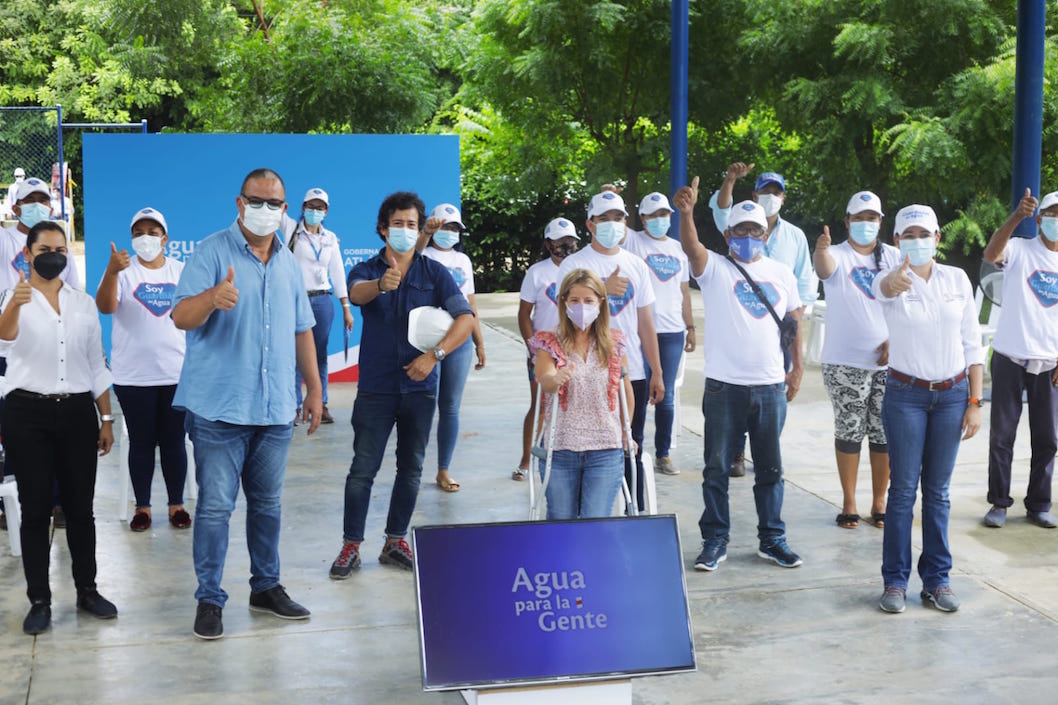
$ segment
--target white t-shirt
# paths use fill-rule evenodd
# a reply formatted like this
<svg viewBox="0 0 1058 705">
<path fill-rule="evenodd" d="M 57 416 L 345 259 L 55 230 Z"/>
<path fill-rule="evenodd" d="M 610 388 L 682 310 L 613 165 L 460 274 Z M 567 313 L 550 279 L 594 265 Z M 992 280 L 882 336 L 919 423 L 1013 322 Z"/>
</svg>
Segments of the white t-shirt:
<svg viewBox="0 0 1058 705">
<path fill-rule="evenodd" d="M 130 266 L 118 273 L 117 289 L 118 307 L 113 316 L 111 366 L 115 383 L 119 385 L 138 386 L 176 385 L 179 380 L 185 352 L 185 332 L 176 328 L 171 318 L 173 297 L 184 263 L 166 256 L 164 265 L 158 269 L 150 269 L 142 265 L 138 257 L 132 254 Z"/>
<path fill-rule="evenodd" d="M 656 298 L 654 306 L 654 320 L 657 333 L 680 333 L 686 330 L 682 312 L 683 299 L 682 284 L 689 281 L 689 267 L 688 260 L 679 242 L 667 236 L 659 240 L 644 232 L 629 230 L 626 240 L 622 247 L 643 260 L 649 270 Z"/>
<path fill-rule="evenodd" d="M 736 267 L 723 256 L 710 251 L 703 273 L 695 278 L 701 289 L 704 306 L 704 321 L 703 348 L 705 360 L 704 375 L 708 378 L 732 384 L 751 386 L 782 383 L 786 375 L 778 325 L 766 307 Z M 795 277 L 789 267 L 762 255 L 757 261 L 740 264 L 762 289 L 780 318 L 802 306 Z"/>
<path fill-rule="evenodd" d="M 307 291 L 332 290 L 338 298 L 347 298 L 346 278 L 339 240 L 333 232 L 321 227 L 320 232 L 314 234 L 305 230 L 303 223 L 299 222 L 296 227 L 297 236 L 293 252 L 302 272 Z"/>
<path fill-rule="evenodd" d="M 1047 249 L 1038 236 L 1031 239 L 1011 238 L 1003 252 L 1003 266 L 1004 272 L 1001 313 L 992 345 L 995 350 L 1008 357 L 1023 360 L 1047 360 L 1053 363 L 1058 359 L 1058 253 Z"/>
<path fill-rule="evenodd" d="M 934 263 L 929 281 L 924 280 L 908 269 L 912 284 L 909 290 L 889 300 L 881 293 L 881 284 L 888 272 L 882 270 L 874 279 L 872 290 L 883 309 L 889 332 L 889 365 L 891 369 L 926 381 L 942 381 L 956 376 L 973 364 L 983 364 L 984 354 L 972 287 L 965 271 L 955 267 Z"/>
<path fill-rule="evenodd" d="M 871 289 L 877 271 L 873 253 L 864 255 L 859 253 L 847 241 L 829 248 L 828 253 L 833 257 L 836 266 L 830 277 L 823 280 L 826 297 L 826 332 L 821 357 L 822 363 L 849 366 L 866 370 L 880 370 L 886 368 L 877 365 L 878 353 L 876 349 L 890 337 L 881 307 Z M 883 243 L 880 271 L 900 266 L 901 258 L 897 248 Z"/>
<path fill-rule="evenodd" d="M 431 245 L 426 247 L 422 254 L 442 264 L 448 269 L 464 297 L 469 297 L 475 293 L 473 269 L 470 259 L 466 254 L 452 249 L 446 251 L 438 249 Z"/>
<path fill-rule="evenodd" d="M 588 246 L 566 257 L 559 269 L 558 283 L 560 288 L 562 279 L 572 270 L 580 268 L 589 269 L 605 281 L 620 265 L 619 276 L 628 277 L 628 285 L 623 297 L 608 296 L 611 328 L 622 331 L 626 338 L 625 352 L 628 360 L 630 380 L 635 381 L 645 379 L 646 375 L 640 339 L 638 314 L 640 309 L 651 307 L 654 303 L 655 297 L 648 270 L 642 260 L 626 250 L 620 249 L 613 255 L 605 255 Z"/>
<path fill-rule="evenodd" d="M 0 290 L 13 289 L 19 280 L 20 269 L 28 281 L 30 274 L 30 265 L 23 252 L 26 241 L 26 235 L 19 231 L 17 225 L 9 228 L 0 229 Z M 59 274 L 63 281 L 74 288 L 84 290 L 73 256 L 68 254 L 67 267 Z"/>
<path fill-rule="evenodd" d="M 532 325 L 534 333 L 542 330 L 551 331 L 556 330 L 558 323 L 558 310 L 557 303 L 559 266 L 549 257 L 530 266 L 523 279 L 520 291 L 520 300 L 533 304 Z"/>
</svg>

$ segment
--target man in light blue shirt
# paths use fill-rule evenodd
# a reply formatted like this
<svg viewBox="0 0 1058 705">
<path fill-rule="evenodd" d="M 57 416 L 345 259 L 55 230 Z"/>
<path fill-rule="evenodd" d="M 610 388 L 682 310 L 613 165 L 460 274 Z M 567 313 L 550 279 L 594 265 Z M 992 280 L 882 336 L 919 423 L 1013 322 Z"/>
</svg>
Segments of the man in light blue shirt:
<svg viewBox="0 0 1058 705">
<path fill-rule="evenodd" d="M 187 331 L 187 350 L 173 405 L 186 411 L 186 427 L 193 444 L 199 490 L 193 537 L 194 565 L 198 581 L 195 635 L 205 640 L 223 636 L 221 613 L 228 596 L 220 585 L 228 544 L 228 526 L 241 482 L 247 502 L 246 535 L 251 567 L 250 609 L 289 619 L 305 619 L 310 612 L 289 598 L 279 581 L 280 496 L 295 412 L 294 366 L 296 360 L 308 387 L 303 409 L 310 435 L 319 425 L 322 412 L 321 387 L 311 329 L 315 324 L 299 265 L 275 235 L 286 206 L 284 185 L 279 175 L 268 169 L 256 169 L 246 177 L 236 201 L 239 216 L 235 224 L 200 241 L 182 272 L 174 297 L 172 317 L 177 328 Z"/>
</svg>

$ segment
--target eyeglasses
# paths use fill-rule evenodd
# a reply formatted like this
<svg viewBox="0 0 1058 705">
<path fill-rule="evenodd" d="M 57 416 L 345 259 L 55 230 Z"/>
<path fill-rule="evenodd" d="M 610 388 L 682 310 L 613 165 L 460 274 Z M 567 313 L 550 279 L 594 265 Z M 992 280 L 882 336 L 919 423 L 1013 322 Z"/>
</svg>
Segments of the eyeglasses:
<svg viewBox="0 0 1058 705">
<path fill-rule="evenodd" d="M 748 237 L 760 240 L 764 239 L 765 235 L 764 229 L 757 227 L 739 225 L 732 228 L 732 233 L 738 237 Z"/>
<path fill-rule="evenodd" d="M 239 194 L 249 208 L 259 209 L 266 205 L 268 209 L 273 211 L 281 209 L 286 201 L 282 199 L 263 199 L 256 197 L 248 196 L 244 194 Z"/>
</svg>

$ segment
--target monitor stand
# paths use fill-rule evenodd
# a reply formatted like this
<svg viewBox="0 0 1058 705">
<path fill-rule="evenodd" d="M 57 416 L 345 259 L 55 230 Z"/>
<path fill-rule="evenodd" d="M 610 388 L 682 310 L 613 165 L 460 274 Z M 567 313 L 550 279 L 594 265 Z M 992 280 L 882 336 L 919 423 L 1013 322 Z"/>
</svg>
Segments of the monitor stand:
<svg viewBox="0 0 1058 705">
<path fill-rule="evenodd" d="M 469 705 L 632 705 L 631 678 L 618 680 L 575 683 L 560 683 L 545 685 L 460 691 L 465 701 Z"/>
</svg>

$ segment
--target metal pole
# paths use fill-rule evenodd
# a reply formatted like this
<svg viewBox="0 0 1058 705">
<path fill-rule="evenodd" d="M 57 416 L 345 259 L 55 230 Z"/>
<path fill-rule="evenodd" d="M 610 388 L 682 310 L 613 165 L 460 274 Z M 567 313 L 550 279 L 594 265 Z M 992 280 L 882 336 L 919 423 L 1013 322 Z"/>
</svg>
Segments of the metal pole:
<svg viewBox="0 0 1058 705">
<path fill-rule="evenodd" d="M 1018 0 L 1017 13 L 1017 30 L 1014 121 L 1011 210 L 1015 208 L 1028 187 L 1039 199 L 1042 141 L 1045 14 L 1045 0 Z M 1034 219 L 1026 218 L 1015 228 L 1014 235 L 1029 238 L 1036 236 L 1036 225 Z"/>
<path fill-rule="evenodd" d="M 689 0 L 673 0 L 671 12 L 671 54 L 670 77 L 671 84 L 670 193 L 674 194 L 678 189 L 687 184 L 687 147 L 689 46 Z M 679 212 L 673 212 L 669 235 L 674 238 L 679 239 Z"/>
<path fill-rule="evenodd" d="M 141 122 L 142 130 L 142 134 L 147 134 L 148 132 L 147 124 L 147 120 L 142 118 Z"/>
<path fill-rule="evenodd" d="M 62 109 L 61 104 L 56 106 L 57 116 L 57 134 L 58 156 L 59 187 L 60 193 L 60 211 L 63 223 L 66 225 L 64 167 L 64 158 Z M 72 231 L 72 223 L 66 229 L 67 234 L 70 235 Z"/>
</svg>

